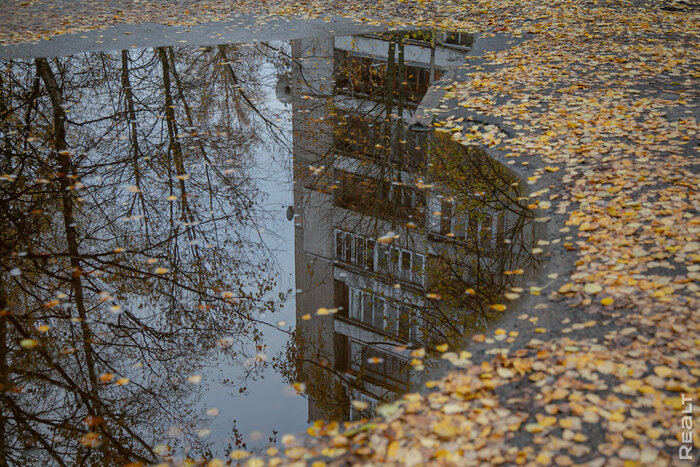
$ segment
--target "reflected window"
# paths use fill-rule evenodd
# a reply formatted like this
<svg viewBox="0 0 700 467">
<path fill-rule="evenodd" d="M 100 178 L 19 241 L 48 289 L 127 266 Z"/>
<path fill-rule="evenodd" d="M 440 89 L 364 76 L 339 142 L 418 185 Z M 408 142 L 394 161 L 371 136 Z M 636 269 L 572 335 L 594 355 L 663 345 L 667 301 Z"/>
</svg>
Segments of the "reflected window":
<svg viewBox="0 0 700 467">
<path fill-rule="evenodd" d="M 412 256 L 410 252 L 404 251 L 401 256 L 401 278 L 405 281 L 409 281 L 412 279 L 411 274 L 411 256 Z"/>
<path fill-rule="evenodd" d="M 343 247 L 344 243 L 344 232 L 336 230 L 336 259 L 342 261 L 344 257 L 343 251 L 344 251 Z"/>
<path fill-rule="evenodd" d="M 485 216 L 484 220 L 483 220 L 480 232 L 480 244 L 483 248 L 490 249 L 492 246 L 492 226 L 493 218 L 490 214 Z"/>
<path fill-rule="evenodd" d="M 422 284 L 424 275 L 424 256 L 420 254 L 415 254 L 413 258 L 414 262 L 411 268 L 412 276 L 411 280 L 416 283 Z"/>
<path fill-rule="evenodd" d="M 352 263 L 353 256 L 352 253 L 352 241 L 353 239 L 351 235 L 346 234 L 345 237 L 345 252 L 344 261 L 347 263 Z"/>
<path fill-rule="evenodd" d="M 378 256 L 379 260 L 379 266 L 380 270 L 384 271 L 388 271 L 389 263 L 389 247 L 384 244 L 379 244 L 379 252 Z"/>
<path fill-rule="evenodd" d="M 349 318 L 369 326 L 378 331 L 385 332 L 402 340 L 418 341 L 418 315 L 419 311 L 408 304 L 395 301 L 371 292 L 367 292 L 355 287 L 347 286 L 347 292 L 350 310 Z"/>
<path fill-rule="evenodd" d="M 389 269 L 392 274 L 396 275 L 398 271 L 400 250 L 399 252 L 399 250 L 395 248 L 391 248 L 390 251 L 390 260 Z"/>
<path fill-rule="evenodd" d="M 360 290 L 351 287 L 350 304 L 350 318 L 358 321 L 362 321 L 362 294 Z"/>
<path fill-rule="evenodd" d="M 471 34 L 456 32 L 445 32 L 439 43 L 446 45 L 452 45 L 460 47 L 470 47 L 473 42 L 473 35 Z"/>
<path fill-rule="evenodd" d="M 385 324 L 384 329 L 387 333 L 395 334 L 398 327 L 398 310 L 394 302 L 388 301 L 386 303 L 385 320 Z"/>
<path fill-rule="evenodd" d="M 410 375 L 408 361 L 395 355 L 373 346 L 350 340 L 350 347 L 348 367 L 353 371 L 364 376 L 384 383 L 393 384 L 398 383 L 402 385 L 408 384 L 410 380 Z"/>
<path fill-rule="evenodd" d="M 365 265 L 365 255 L 366 257 L 365 248 L 365 239 L 358 237 L 356 240 L 356 259 L 355 263 L 357 266 L 364 267 Z"/>
<path fill-rule="evenodd" d="M 408 340 L 408 333 L 410 317 L 409 316 L 408 311 L 405 307 L 401 307 L 399 313 L 399 337 L 404 340 Z"/>
<path fill-rule="evenodd" d="M 375 245 L 375 241 L 371 240 L 367 240 L 367 247 L 366 266 L 368 270 L 373 271 L 374 269 L 374 257 Z"/>
<path fill-rule="evenodd" d="M 370 294 L 365 293 L 363 294 L 362 305 L 363 308 L 362 313 L 362 321 L 366 324 L 372 326 L 372 298 Z"/>
<path fill-rule="evenodd" d="M 398 186 L 394 183 L 384 180 L 378 180 L 362 174 L 336 169 L 333 176 L 338 180 L 338 188 L 333 191 L 333 202 L 336 206 L 381 219 L 405 223 L 411 221 L 421 226 L 424 221 L 423 213 L 426 200 L 424 193 L 412 186 Z"/>
<path fill-rule="evenodd" d="M 385 303 L 383 299 L 379 298 L 374 298 L 373 315 L 373 319 L 372 326 L 376 329 L 384 330 L 384 305 Z"/>
</svg>

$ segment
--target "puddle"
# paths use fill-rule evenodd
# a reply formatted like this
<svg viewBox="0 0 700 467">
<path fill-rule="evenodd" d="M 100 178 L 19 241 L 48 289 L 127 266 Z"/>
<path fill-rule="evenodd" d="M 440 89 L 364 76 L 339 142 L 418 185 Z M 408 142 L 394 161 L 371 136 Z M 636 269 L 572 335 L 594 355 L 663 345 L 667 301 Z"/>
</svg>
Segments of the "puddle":
<svg viewBox="0 0 700 467">
<path fill-rule="evenodd" d="M 281 434 L 300 432 L 314 419 L 357 419 L 421 382 L 422 369 L 439 358 L 443 343 L 457 349 L 463 338 L 500 314 L 493 306 L 536 266 L 530 253 L 535 231 L 515 177 L 477 148 L 456 145 L 447 134 L 416 131 L 410 124 L 431 83 L 465 60 L 473 39 L 465 34 L 414 32 L 197 47 L 188 46 L 92 53 L 60 58 L 4 61 L 0 84 L 2 157 L 1 206 L 1 340 L 5 462 L 10 464 L 151 461 L 157 456 L 224 456 L 233 448 L 261 449 L 277 442 Z"/>
</svg>

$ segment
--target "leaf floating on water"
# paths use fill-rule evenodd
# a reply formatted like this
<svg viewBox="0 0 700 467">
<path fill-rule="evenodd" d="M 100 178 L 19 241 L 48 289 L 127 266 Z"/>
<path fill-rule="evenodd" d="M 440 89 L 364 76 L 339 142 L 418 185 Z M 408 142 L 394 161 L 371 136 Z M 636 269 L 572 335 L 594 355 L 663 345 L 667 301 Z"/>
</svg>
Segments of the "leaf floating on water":
<svg viewBox="0 0 700 467">
<path fill-rule="evenodd" d="M 234 338 L 231 336 L 226 336 L 224 337 L 223 337 L 218 340 L 218 344 L 222 347 L 230 347 L 234 342 Z"/>
<path fill-rule="evenodd" d="M 88 428 L 93 428 L 103 423 L 104 423 L 104 421 L 103 417 L 94 415 L 87 415 L 83 421 Z"/>
<path fill-rule="evenodd" d="M 196 375 L 192 375 L 187 378 L 187 381 L 190 383 L 195 384 L 199 384 L 200 383 L 202 379 L 202 375 L 198 374 Z"/>
<path fill-rule="evenodd" d="M 106 383 L 114 379 L 114 375 L 111 373 L 102 373 L 99 377 L 101 383 Z"/>
<path fill-rule="evenodd" d="M 39 343 L 37 340 L 29 338 L 25 338 L 20 341 L 20 346 L 26 349 L 31 349 L 37 346 Z"/>
<path fill-rule="evenodd" d="M 232 451 L 229 455 L 230 458 L 234 460 L 239 460 L 244 459 L 250 457 L 251 454 L 247 451 L 241 449 L 237 449 L 237 450 Z"/>
<path fill-rule="evenodd" d="M 380 243 L 386 244 L 390 244 L 394 242 L 394 240 L 398 238 L 399 236 L 397 235 L 392 231 L 386 234 L 381 236 L 376 239 Z"/>
<path fill-rule="evenodd" d="M 100 434 L 92 432 L 88 432 L 81 436 L 80 440 L 80 444 L 87 448 L 91 449 L 95 449 L 99 448 L 102 444 L 102 439 Z"/>
<path fill-rule="evenodd" d="M 369 407 L 369 403 L 364 401 L 354 400 L 352 400 L 351 403 L 354 408 L 359 411 L 365 410 Z"/>
</svg>

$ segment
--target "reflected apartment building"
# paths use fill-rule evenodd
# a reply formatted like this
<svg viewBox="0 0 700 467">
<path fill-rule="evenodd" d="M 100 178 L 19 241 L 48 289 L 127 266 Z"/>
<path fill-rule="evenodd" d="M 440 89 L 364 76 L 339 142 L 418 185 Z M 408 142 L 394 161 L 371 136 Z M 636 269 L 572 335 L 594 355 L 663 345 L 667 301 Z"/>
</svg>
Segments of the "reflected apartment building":
<svg viewBox="0 0 700 467">
<path fill-rule="evenodd" d="M 289 89 L 293 111 L 294 152 L 295 264 L 297 294 L 296 379 L 305 383 L 309 399 L 309 419 L 356 419 L 367 413 L 356 410 L 366 405 L 367 410 L 408 390 L 419 376 L 411 364 L 411 351 L 441 340 L 448 333 L 466 333 L 465 324 L 453 319 L 448 310 L 439 306 L 441 296 L 430 292 L 442 286 L 441 293 L 451 294 L 445 287 L 454 282 L 460 296 L 474 268 L 469 265 L 491 261 L 487 257 L 475 259 L 471 248 L 465 255 L 462 248 L 471 233 L 481 239 L 482 245 L 503 243 L 506 232 L 518 222 L 516 215 L 509 222 L 506 210 L 486 206 L 478 217 L 476 206 L 467 213 L 457 198 L 430 188 L 431 158 L 459 146 L 424 133 L 409 132 L 404 126 L 425 95 L 430 84 L 451 67 L 462 63 L 471 43 L 471 36 L 455 34 L 398 34 L 306 39 L 292 41 L 292 73 Z M 448 279 L 442 270 L 458 271 L 456 281 Z"/>
</svg>

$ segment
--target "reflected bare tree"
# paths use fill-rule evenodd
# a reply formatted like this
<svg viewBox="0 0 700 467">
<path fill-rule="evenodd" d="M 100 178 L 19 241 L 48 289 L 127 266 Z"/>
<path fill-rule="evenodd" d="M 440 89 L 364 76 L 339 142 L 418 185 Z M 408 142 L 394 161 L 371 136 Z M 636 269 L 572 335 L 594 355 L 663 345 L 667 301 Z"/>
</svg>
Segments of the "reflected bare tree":
<svg viewBox="0 0 700 467">
<path fill-rule="evenodd" d="M 65 58 L 5 62 L 0 82 L 3 181 L 0 187 L 0 349 L 3 424 L 0 434 L 0 463 L 14 465 L 53 463 L 60 465 L 89 465 L 152 461 L 176 451 L 179 443 L 207 453 L 208 443 L 196 435 L 205 414 L 194 412 L 192 403 L 202 391 L 196 376 L 204 368 L 224 359 L 247 369 L 230 384 L 238 390 L 267 363 L 254 357 L 265 350 L 258 317 L 262 311 L 275 312 L 282 297 L 271 297 L 277 274 L 259 234 L 262 211 L 259 192 L 249 176 L 251 152 L 270 122 L 263 120 L 254 100 L 260 91 L 256 68 L 263 63 L 252 48 L 226 51 L 242 80 L 233 82 L 231 62 L 223 66 L 221 50 L 190 47 L 91 54 Z"/>
</svg>

